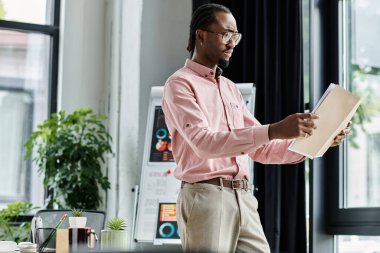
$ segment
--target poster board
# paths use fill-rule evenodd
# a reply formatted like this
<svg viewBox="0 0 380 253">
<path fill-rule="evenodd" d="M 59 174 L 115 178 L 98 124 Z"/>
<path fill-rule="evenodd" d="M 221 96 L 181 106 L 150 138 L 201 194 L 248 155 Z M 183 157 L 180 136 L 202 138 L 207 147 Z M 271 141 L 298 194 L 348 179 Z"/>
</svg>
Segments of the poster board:
<svg viewBox="0 0 380 253">
<path fill-rule="evenodd" d="M 163 92 L 163 86 L 152 87 L 151 92 L 147 120 L 142 168 L 137 201 L 137 211 L 134 220 L 134 238 L 135 242 L 146 242 L 153 243 L 155 236 L 159 204 L 159 200 L 164 199 L 176 204 L 177 197 L 180 189 L 180 181 L 173 176 L 173 172 L 176 166 L 171 151 L 171 140 L 170 135 L 164 120 L 164 115 L 161 107 Z M 253 115 L 254 110 L 255 88 L 254 83 L 237 84 L 249 110 Z M 251 168 L 250 173 L 251 182 L 253 182 L 253 163 L 250 159 L 249 167 Z"/>
<path fill-rule="evenodd" d="M 163 87 L 152 87 L 151 92 L 147 120 L 142 167 L 139 190 L 134 238 L 136 242 L 153 242 L 155 234 L 156 219 L 158 211 L 158 199 L 168 199 L 175 202 L 180 188 L 180 181 L 173 177 L 173 172 L 176 166 L 171 153 L 171 141 L 169 133 L 165 123 L 164 116 L 161 106 L 163 93 Z"/>
</svg>

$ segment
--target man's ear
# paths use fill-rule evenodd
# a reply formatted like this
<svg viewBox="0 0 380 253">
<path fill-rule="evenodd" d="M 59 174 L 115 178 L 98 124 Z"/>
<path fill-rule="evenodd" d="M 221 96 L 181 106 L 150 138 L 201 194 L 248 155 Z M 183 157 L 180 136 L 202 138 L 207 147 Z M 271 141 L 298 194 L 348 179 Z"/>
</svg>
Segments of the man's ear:
<svg viewBox="0 0 380 253">
<path fill-rule="evenodd" d="M 205 35 L 204 31 L 203 31 L 199 29 L 197 29 L 195 35 L 196 33 L 196 41 L 197 41 L 201 44 L 205 43 L 204 42 L 204 35 L 205 37 L 204 33 Z"/>
</svg>

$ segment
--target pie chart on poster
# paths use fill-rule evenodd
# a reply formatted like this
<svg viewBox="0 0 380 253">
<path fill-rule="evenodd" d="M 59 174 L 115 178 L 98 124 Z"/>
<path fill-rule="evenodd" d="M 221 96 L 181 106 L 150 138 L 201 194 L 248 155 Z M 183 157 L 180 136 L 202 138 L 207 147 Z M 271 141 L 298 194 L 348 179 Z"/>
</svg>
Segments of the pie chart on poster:
<svg viewBox="0 0 380 253">
<path fill-rule="evenodd" d="M 167 223 L 163 223 L 159 228 L 159 233 L 161 237 L 165 238 L 169 238 L 173 236 L 176 231 L 176 230 L 173 224 L 166 222 Z"/>
<path fill-rule="evenodd" d="M 156 144 L 156 150 L 162 152 L 166 149 L 167 145 L 167 141 L 158 140 L 158 142 Z"/>
<path fill-rule="evenodd" d="M 168 133 L 166 129 L 164 128 L 159 128 L 158 130 L 157 128 L 156 134 L 156 138 L 158 139 L 162 139 L 166 138 Z"/>
</svg>

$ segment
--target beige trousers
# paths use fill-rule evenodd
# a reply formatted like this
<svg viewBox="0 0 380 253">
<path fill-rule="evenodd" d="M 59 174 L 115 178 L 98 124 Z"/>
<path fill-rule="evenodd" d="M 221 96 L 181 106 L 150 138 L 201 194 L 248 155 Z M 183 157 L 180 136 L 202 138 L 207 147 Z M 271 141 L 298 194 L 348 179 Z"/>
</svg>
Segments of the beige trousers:
<svg viewBox="0 0 380 253">
<path fill-rule="evenodd" d="M 249 190 L 235 190 L 210 184 L 202 183 L 196 183 L 192 184 L 184 184 L 179 194 L 177 202 L 177 218 L 183 250 L 186 252 L 215 252 L 219 253 L 230 252 L 269 253 L 270 249 L 263 231 L 257 211 L 258 203 L 256 199 Z"/>
</svg>

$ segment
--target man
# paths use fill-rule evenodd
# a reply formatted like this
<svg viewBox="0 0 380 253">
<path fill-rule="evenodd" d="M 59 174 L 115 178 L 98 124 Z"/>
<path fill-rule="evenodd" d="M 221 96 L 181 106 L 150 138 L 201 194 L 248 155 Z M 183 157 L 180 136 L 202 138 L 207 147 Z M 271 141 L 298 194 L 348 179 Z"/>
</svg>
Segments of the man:
<svg viewBox="0 0 380 253">
<path fill-rule="evenodd" d="M 197 8 L 192 17 L 188 48 L 192 59 L 187 59 L 184 67 L 175 72 L 166 82 L 164 91 L 163 106 L 166 122 L 172 137 L 173 153 L 177 166 L 174 175 L 183 182 L 177 203 L 177 217 L 183 249 L 187 251 L 214 252 L 271 252 L 264 234 L 257 211 L 258 204 L 256 199 L 249 190 L 248 156 L 261 163 L 295 163 L 303 161 L 305 157 L 287 150 L 294 138 L 312 136 L 318 116 L 310 113 L 300 113 L 288 116 L 284 120 L 268 125 L 261 125 L 248 111 L 240 93 L 235 84 L 221 75 L 222 69 L 227 67 L 234 48 L 240 42 L 241 36 L 237 29 L 235 19 L 228 8 L 216 4 L 208 4 Z M 338 145 L 344 138 L 347 129 L 334 139 L 333 146 Z"/>
</svg>

